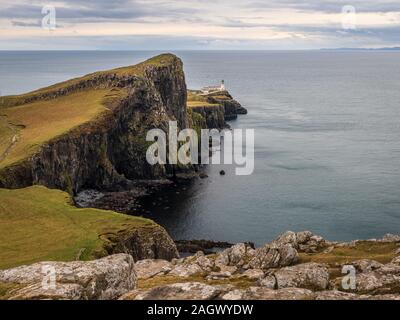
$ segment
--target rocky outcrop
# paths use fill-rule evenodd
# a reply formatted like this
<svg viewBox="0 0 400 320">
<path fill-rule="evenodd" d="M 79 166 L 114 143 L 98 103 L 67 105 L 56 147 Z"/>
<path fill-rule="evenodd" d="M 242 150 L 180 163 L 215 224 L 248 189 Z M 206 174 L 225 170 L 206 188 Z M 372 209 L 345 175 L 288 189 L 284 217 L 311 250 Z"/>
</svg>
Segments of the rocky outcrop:
<svg viewBox="0 0 400 320">
<path fill-rule="evenodd" d="M 131 255 L 134 259 L 136 261 L 144 259 L 163 259 L 169 261 L 180 256 L 172 239 L 165 230 L 165 229 L 158 225 L 154 224 L 146 227 L 138 228 L 134 230 L 116 234 L 106 234 L 102 236 L 102 239 L 105 243 L 104 247 L 108 254 L 126 253 Z"/>
<path fill-rule="evenodd" d="M 227 121 L 231 120 L 236 119 L 239 114 L 247 114 L 247 109 L 241 106 L 241 104 L 235 100 L 233 98 L 228 91 L 224 91 L 220 92 L 212 93 L 207 96 L 209 103 L 222 105 L 224 108 L 224 112 L 225 120 Z"/>
<path fill-rule="evenodd" d="M 135 266 L 136 271 L 138 279 L 147 279 L 152 278 L 156 276 L 164 275 L 170 272 L 171 271 L 173 267 L 171 263 L 167 261 L 163 260 L 159 260 L 145 259 L 146 260 L 141 260 L 136 263 Z"/>
<path fill-rule="evenodd" d="M 393 241 L 383 240 L 355 241 L 351 243 L 338 243 L 330 242 L 305 230 L 305 232 L 287 232 L 263 247 L 254 249 L 246 244 L 237 244 L 219 253 L 207 255 L 201 252 L 186 258 L 173 260 L 166 268 L 157 261 L 146 263 L 155 275 L 151 280 L 154 287 L 148 289 L 136 290 L 126 295 L 126 299 L 163 299 L 164 295 L 168 299 L 175 294 L 181 299 L 199 299 L 198 291 L 204 290 L 209 294 L 201 295 L 205 299 L 240 300 L 386 300 L 400 300 L 399 258 L 397 237 L 392 237 Z M 357 257 L 361 255 L 361 250 L 365 250 L 365 255 L 376 254 L 374 246 L 380 246 L 385 250 L 391 250 L 388 256 L 393 256 L 390 262 L 385 264 L 366 258 L 340 263 L 344 249 L 349 258 L 353 253 Z M 356 271 L 356 289 L 343 287 L 341 271 L 344 265 L 353 266 Z M 174 285 L 163 285 L 164 277 L 166 281 L 174 278 Z M 308 261 L 313 260 L 325 260 L 330 263 Z M 183 291 L 182 288 L 193 288 L 193 292 L 189 289 Z M 380 252 L 381 256 L 388 253 Z M 338 261 L 332 260 L 335 256 Z M 187 287 L 186 282 L 191 283 Z"/>
<path fill-rule="evenodd" d="M 192 106 L 189 101 L 190 110 L 203 118 L 208 128 L 223 129 L 229 127 L 229 126 L 226 122 L 237 118 L 239 114 L 247 114 L 247 110 L 238 102 L 232 97 L 228 91 L 219 91 L 207 94 L 204 94 L 198 91 L 191 90 L 189 93 L 189 98 L 196 102 Z"/>
<path fill-rule="evenodd" d="M 296 249 L 290 244 L 285 244 L 281 245 L 271 244 L 255 250 L 254 255 L 249 263 L 249 267 L 255 269 L 261 269 L 266 270 L 266 269 L 282 267 L 292 265 L 298 261 L 298 253 Z"/>
<path fill-rule="evenodd" d="M 205 253 L 213 253 L 213 249 L 220 248 L 229 248 L 233 246 L 233 244 L 226 242 L 221 242 L 206 240 L 176 240 L 175 243 L 179 252 L 192 253 L 196 253 L 200 251 L 204 252 Z M 254 244 L 250 244 L 251 245 L 254 249 Z"/>
<path fill-rule="evenodd" d="M 225 120 L 225 109 L 223 105 L 204 105 L 206 106 L 202 106 L 192 107 L 191 110 L 195 113 L 200 114 L 204 120 L 205 118 L 206 127 L 212 129 L 222 129 L 227 127 Z"/>
<path fill-rule="evenodd" d="M 78 261 L 66 263 L 60 262 L 43 262 L 2 271 L 0 271 L 0 283 L 15 285 L 15 289 L 8 292 L 8 299 L 31 299 L 35 300 L 42 299 L 50 299 L 59 300 L 63 299 L 72 300 L 83 300 L 114 299 L 136 288 L 137 280 L 133 259 L 130 255 L 120 254 L 93 261 L 85 262 Z"/>
<path fill-rule="evenodd" d="M 355 292 L 363 294 L 373 294 L 378 295 L 387 294 L 400 293 L 400 266 L 395 264 L 389 263 L 373 270 L 362 272 L 357 275 L 356 282 L 356 287 Z"/>
<path fill-rule="evenodd" d="M 286 244 L 290 244 L 296 249 L 301 252 L 312 253 L 319 252 L 325 249 L 331 245 L 331 243 L 327 241 L 320 236 L 312 234 L 310 231 L 298 232 L 296 233 L 291 231 L 287 231 L 272 242 L 278 245 Z"/>
<path fill-rule="evenodd" d="M 211 300 L 215 298 L 219 295 L 221 291 L 216 287 L 200 283 L 192 282 L 186 283 L 180 283 L 163 286 L 148 290 L 136 290 L 125 295 L 120 300 Z"/>
<path fill-rule="evenodd" d="M 263 287 L 250 287 L 249 289 L 243 290 L 234 290 L 225 294 L 220 297 L 224 300 L 312 300 L 315 298 L 315 294 L 311 290 L 296 288 L 288 288 L 276 290 L 271 289 Z"/>
<path fill-rule="evenodd" d="M 132 257 L 125 255 L 119 255 L 92 262 L 50 263 L 60 270 L 60 287 L 55 291 L 44 292 L 37 284 L 43 276 L 39 273 L 42 263 L 0 272 L 0 283 L 10 283 L 23 285 L 12 290 L 8 297 L 13 298 L 56 298 L 87 299 L 118 298 L 124 300 L 207 300 L 211 299 L 224 300 L 400 300 L 400 268 L 398 251 L 400 243 L 395 237 L 393 242 L 384 239 L 354 242 L 354 246 L 347 243 L 330 243 L 308 232 L 303 233 L 287 233 L 261 248 L 254 249 L 247 244 L 238 244 L 218 253 L 207 255 L 201 252 L 185 258 L 169 261 L 158 259 L 148 259 L 136 262 L 134 268 Z M 299 239 L 301 244 L 312 243 L 313 251 L 316 243 L 329 243 L 333 246 L 332 250 L 315 253 L 298 253 L 294 246 L 299 247 Z M 382 248 L 379 257 L 389 261 L 385 263 L 366 258 L 339 263 L 344 251 L 349 258 L 353 255 L 358 257 L 363 256 L 363 247 L 366 255 L 375 253 L 376 248 Z M 353 266 L 355 270 L 355 288 L 344 288 L 342 269 L 344 265 Z M 66 267 L 71 267 L 79 275 L 71 280 L 66 279 Z M 312 242 L 304 242 L 297 235 L 306 235 Z M 128 276 L 129 284 L 123 285 L 120 281 Z M 138 287 L 134 286 L 137 278 Z M 320 260 L 328 263 L 316 262 Z"/>
<path fill-rule="evenodd" d="M 329 286 L 329 282 L 330 278 L 327 266 L 315 263 L 307 263 L 294 266 L 282 268 L 275 272 L 271 275 L 276 279 L 275 287 L 278 289 L 292 287 L 300 288 L 304 288 L 316 291 L 321 290 L 326 290 Z"/>
</svg>

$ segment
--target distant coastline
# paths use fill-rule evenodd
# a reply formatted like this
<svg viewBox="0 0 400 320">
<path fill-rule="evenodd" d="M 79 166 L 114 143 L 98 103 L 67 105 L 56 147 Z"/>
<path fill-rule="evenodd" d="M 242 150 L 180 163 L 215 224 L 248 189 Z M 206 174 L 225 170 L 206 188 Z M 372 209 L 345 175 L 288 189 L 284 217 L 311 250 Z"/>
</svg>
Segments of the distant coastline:
<svg viewBox="0 0 400 320">
<path fill-rule="evenodd" d="M 384 47 L 380 48 L 323 48 L 319 50 L 321 51 L 400 51 L 400 47 Z"/>
</svg>

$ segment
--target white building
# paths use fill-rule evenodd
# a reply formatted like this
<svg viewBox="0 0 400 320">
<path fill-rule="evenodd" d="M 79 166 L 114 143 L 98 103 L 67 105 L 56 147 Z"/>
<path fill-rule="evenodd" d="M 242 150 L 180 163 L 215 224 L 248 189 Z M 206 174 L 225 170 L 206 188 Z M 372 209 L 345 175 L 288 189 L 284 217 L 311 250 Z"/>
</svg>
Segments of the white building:
<svg viewBox="0 0 400 320">
<path fill-rule="evenodd" d="M 225 91 L 226 89 L 225 85 L 224 80 L 222 80 L 220 86 L 208 86 L 201 89 L 202 93 L 205 94 L 213 93 L 214 92 Z"/>
</svg>

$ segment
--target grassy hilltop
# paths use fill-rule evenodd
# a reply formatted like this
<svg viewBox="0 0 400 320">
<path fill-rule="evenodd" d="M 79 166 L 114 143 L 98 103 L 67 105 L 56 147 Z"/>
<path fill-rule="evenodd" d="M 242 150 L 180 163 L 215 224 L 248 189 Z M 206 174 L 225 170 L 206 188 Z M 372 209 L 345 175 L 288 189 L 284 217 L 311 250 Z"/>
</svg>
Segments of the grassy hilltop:
<svg viewBox="0 0 400 320">
<path fill-rule="evenodd" d="M 147 219 L 125 215 L 109 211 L 93 209 L 79 209 L 73 206 L 70 196 L 66 193 L 58 190 L 51 190 L 41 186 L 34 186 L 29 188 L 14 190 L 0 189 L 0 269 L 41 261 L 56 260 L 66 261 L 79 260 L 88 260 L 105 255 L 104 246 L 107 242 L 107 236 L 141 228 L 151 227 L 155 224 Z"/>
<path fill-rule="evenodd" d="M 137 65 L 97 72 L 78 78 L 63 82 L 25 94 L 1 97 L 0 102 L 0 170 L 16 163 L 32 155 L 45 143 L 77 127 L 95 119 L 108 110 L 113 101 L 121 97 L 126 93 L 124 89 L 110 88 L 104 88 L 100 85 L 81 89 L 76 89 L 79 84 L 103 77 L 109 77 L 142 76 L 146 68 L 153 65 L 158 66 L 171 63 L 176 56 L 165 54 L 153 58 Z M 67 94 L 56 94 L 65 90 Z"/>
<path fill-rule="evenodd" d="M 159 234 L 161 228 L 152 221 L 138 217 L 124 215 L 110 211 L 91 209 L 79 209 L 73 206 L 70 195 L 60 190 L 53 190 L 40 186 L 32 186 L 27 188 L 14 190 L 0 189 L 0 269 L 46 260 L 72 261 L 70 260 L 87 260 L 106 255 L 106 247 L 111 239 L 118 240 L 118 236 L 133 233 L 140 228 L 141 236 L 151 235 L 153 231 Z M 113 107 L 127 95 L 129 89 L 121 85 L 116 87 L 103 84 L 107 81 L 135 81 L 143 75 L 147 67 L 169 65 L 176 62 L 177 58 L 172 55 L 166 54 L 155 57 L 137 65 L 93 73 L 85 76 L 60 83 L 22 95 L 0 97 L 0 170 L 17 165 L 32 156 L 46 143 L 88 123 L 97 123 L 96 120 L 103 115 L 113 111 Z"/>
</svg>

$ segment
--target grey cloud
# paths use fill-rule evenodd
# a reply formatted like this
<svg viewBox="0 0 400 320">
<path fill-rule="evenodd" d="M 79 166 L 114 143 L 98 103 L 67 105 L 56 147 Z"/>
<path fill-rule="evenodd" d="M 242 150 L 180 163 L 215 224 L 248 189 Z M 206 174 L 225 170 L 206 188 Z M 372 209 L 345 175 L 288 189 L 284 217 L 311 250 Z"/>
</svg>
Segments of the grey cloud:
<svg viewBox="0 0 400 320">
<path fill-rule="evenodd" d="M 145 3 L 143 2 L 125 0 L 107 1 L 103 0 L 97 1 L 84 1 L 78 0 L 66 1 L 56 0 L 54 3 L 60 2 L 59 6 L 55 5 L 57 18 L 69 20 L 78 20 L 82 23 L 97 21 L 119 21 L 134 20 L 140 18 L 150 17 L 155 18 L 173 18 L 189 16 L 194 14 L 198 11 L 190 8 L 167 6 L 163 3 L 157 3 L 149 1 Z M 16 4 L 8 7 L 1 8 L 0 13 L 0 18 L 17 19 L 32 19 L 42 16 L 42 5 L 22 4 Z"/>
<path fill-rule="evenodd" d="M 265 9 L 288 8 L 309 11 L 315 11 L 333 13 L 341 12 L 343 6 L 348 5 L 354 6 L 357 12 L 396 12 L 400 11 L 400 5 L 398 0 L 382 0 L 378 1 L 368 0 L 349 0 L 351 1 L 340 0 L 273 0 L 268 1 L 251 1 L 246 4 L 246 7 L 256 10 L 261 8 Z"/>
<path fill-rule="evenodd" d="M 36 22 L 30 22 L 18 21 L 14 21 L 14 20 L 10 22 L 13 26 L 24 27 L 40 27 L 41 25 L 41 21 L 39 20 Z"/>
</svg>

